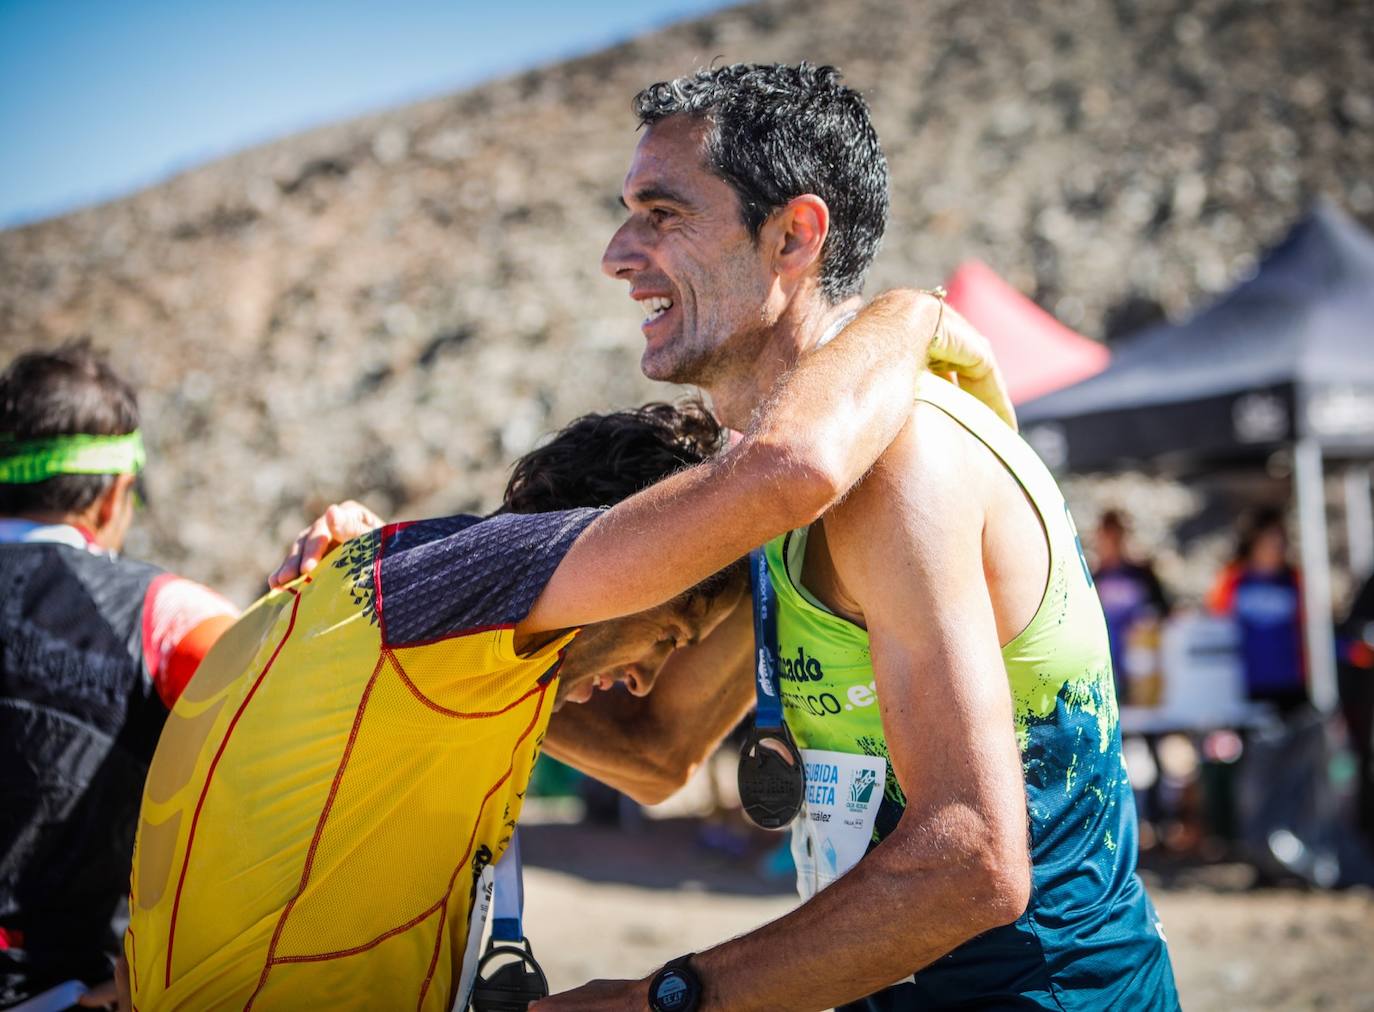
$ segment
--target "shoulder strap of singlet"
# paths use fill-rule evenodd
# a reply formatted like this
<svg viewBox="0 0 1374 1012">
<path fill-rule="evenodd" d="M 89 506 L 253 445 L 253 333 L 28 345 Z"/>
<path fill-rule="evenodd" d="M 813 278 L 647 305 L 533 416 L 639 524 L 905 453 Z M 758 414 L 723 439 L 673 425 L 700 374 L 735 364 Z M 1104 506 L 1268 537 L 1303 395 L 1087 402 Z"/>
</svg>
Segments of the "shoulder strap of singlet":
<svg viewBox="0 0 1374 1012">
<path fill-rule="evenodd" d="M 997 415 L 979 401 L 947 381 L 925 372 L 918 381 L 916 399 L 940 408 L 993 452 L 1023 489 L 1040 515 L 1048 536 L 1051 551 L 1055 553 L 1061 532 L 1072 532 L 1071 526 L 1065 523 L 1066 511 L 1064 498 L 1048 469 L 1025 441 Z"/>
</svg>

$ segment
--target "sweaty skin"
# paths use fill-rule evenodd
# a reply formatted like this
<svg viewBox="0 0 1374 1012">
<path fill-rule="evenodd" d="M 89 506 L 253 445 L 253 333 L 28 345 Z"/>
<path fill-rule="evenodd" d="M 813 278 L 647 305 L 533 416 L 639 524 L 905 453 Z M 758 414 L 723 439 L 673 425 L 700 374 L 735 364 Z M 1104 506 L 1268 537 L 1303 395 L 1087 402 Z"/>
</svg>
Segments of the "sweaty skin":
<svg viewBox="0 0 1374 1012">
<path fill-rule="evenodd" d="M 1001 646 L 1032 618 L 1047 585 L 1048 549 L 1037 515 L 1003 467 L 939 411 L 923 405 L 910 410 L 902 433 L 842 504 L 827 513 L 806 564 L 821 602 L 867 628 L 890 760 L 908 803 L 897 829 L 843 877 L 784 918 L 693 957 L 705 985 L 702 1009 L 820 1009 L 862 997 L 900 979 L 982 932 L 1015 920 L 1028 904 L 1031 874 L 1024 787 Z M 639 144 L 623 192 L 630 219 L 611 241 L 602 266 L 639 291 L 689 291 L 688 311 L 646 325 L 645 367 L 669 361 L 675 340 L 692 351 L 677 360 L 687 366 L 718 348 L 713 367 L 696 372 L 724 422 L 741 425 L 773 382 L 819 342 L 839 307 L 827 306 L 815 283 L 826 223 L 813 223 L 822 243 L 806 238 L 814 208 L 799 198 L 766 224 L 758 244 L 776 255 L 759 265 L 766 275 L 764 305 L 695 308 L 712 275 L 707 256 L 654 221 L 665 191 L 676 195 L 670 213 L 693 215 L 692 200 L 709 202 L 700 124 L 678 118 L 651 127 Z M 545 749 L 597 770 L 607 782 L 648 799 L 672 789 L 747 709 L 753 693 L 738 640 L 748 641 L 747 622 L 732 615 L 717 634 L 735 641 L 703 644 L 670 660 L 652 697 L 599 701 L 552 727 Z M 541 1012 L 646 1008 L 647 980 L 599 981 L 533 1005 Z M 692 324 L 705 318 L 765 321 L 764 341 L 748 323 L 703 333 Z M 724 290 L 727 303 L 743 302 L 755 287 L 746 280 Z M 727 350 L 741 334 L 752 355 L 735 356 Z M 710 668 L 708 653 L 737 660 Z M 727 233 L 716 238 L 722 248 L 736 240 Z"/>
</svg>

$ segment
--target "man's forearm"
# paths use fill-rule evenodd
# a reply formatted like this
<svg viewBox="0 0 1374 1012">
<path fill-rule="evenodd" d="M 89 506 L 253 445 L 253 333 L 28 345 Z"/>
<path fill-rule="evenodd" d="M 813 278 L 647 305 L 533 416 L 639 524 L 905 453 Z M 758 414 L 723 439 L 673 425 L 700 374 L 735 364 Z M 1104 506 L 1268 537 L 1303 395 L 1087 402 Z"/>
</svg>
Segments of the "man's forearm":
<svg viewBox="0 0 1374 1012">
<path fill-rule="evenodd" d="M 664 729 L 654 714 L 649 700 L 621 694 L 606 693 L 586 704 L 566 706 L 551 718 L 543 748 L 546 753 L 647 805 L 663 801 L 681 786 L 694 768 L 691 757 L 674 745 L 670 729 Z"/>
<path fill-rule="evenodd" d="M 905 978 L 976 935 L 1017 918 L 1025 904 L 1015 878 L 1022 870 L 1004 868 L 979 841 L 990 829 L 966 808 L 952 806 L 895 833 L 839 880 L 793 912 L 750 933 L 693 957 L 705 986 L 704 1012 L 785 1009 L 789 1010 L 824 1009 L 858 999 Z"/>
<path fill-rule="evenodd" d="M 986 841 L 997 832 L 969 805 L 952 802 L 918 819 L 910 809 L 896 832 L 837 881 L 791 913 L 748 934 L 695 955 L 691 963 L 702 981 L 701 1012 L 802 1012 L 825 1009 L 860 999 L 909 976 L 976 935 L 1016 919 L 1024 908 L 1029 886 L 1029 861 L 1006 863 Z M 636 981 L 596 982 L 536 1004 L 550 1012 L 596 1012 L 647 1008 L 648 979 Z"/>
</svg>

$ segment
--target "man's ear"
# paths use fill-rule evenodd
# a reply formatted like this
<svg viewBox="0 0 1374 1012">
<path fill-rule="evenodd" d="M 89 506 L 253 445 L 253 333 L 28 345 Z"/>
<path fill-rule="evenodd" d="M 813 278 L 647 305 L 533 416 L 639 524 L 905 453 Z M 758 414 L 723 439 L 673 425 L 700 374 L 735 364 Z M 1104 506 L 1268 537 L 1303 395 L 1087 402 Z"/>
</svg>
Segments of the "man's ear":
<svg viewBox="0 0 1374 1012">
<path fill-rule="evenodd" d="M 120 516 L 123 510 L 132 509 L 130 490 L 135 480 L 135 475 L 122 474 L 115 475 L 113 480 L 101 494 L 95 503 L 97 529 L 104 529 Z"/>
<path fill-rule="evenodd" d="M 779 275 L 800 278 L 813 270 L 818 270 L 829 228 L 829 209 L 824 200 L 813 194 L 804 194 L 794 198 L 773 214 L 765 225 L 770 245 L 774 251 L 774 267 Z"/>
</svg>

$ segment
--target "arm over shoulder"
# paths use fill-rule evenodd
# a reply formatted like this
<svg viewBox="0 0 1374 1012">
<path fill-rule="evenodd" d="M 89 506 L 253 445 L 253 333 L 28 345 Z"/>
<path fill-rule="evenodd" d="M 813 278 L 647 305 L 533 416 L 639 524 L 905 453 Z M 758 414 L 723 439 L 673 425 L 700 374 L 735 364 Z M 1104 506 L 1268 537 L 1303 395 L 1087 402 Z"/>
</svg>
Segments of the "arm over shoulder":
<svg viewBox="0 0 1374 1012">
<path fill-rule="evenodd" d="M 523 620 L 576 539 L 603 512 L 595 509 L 577 509 L 557 512 L 529 514 L 500 514 L 487 518 L 461 516 L 393 525 L 380 532 L 378 578 L 382 631 L 388 646 L 410 645 L 484 629 L 512 627 Z"/>
<path fill-rule="evenodd" d="M 527 633 L 588 624 L 637 612 L 665 602 L 775 536 L 816 519 L 862 477 L 910 417 L 915 387 L 940 315 L 940 302 L 921 293 L 889 293 L 866 308 L 833 342 L 806 355 L 780 382 L 741 441 L 724 456 L 677 474 L 611 508 L 577 539 L 520 628 Z"/>
</svg>

